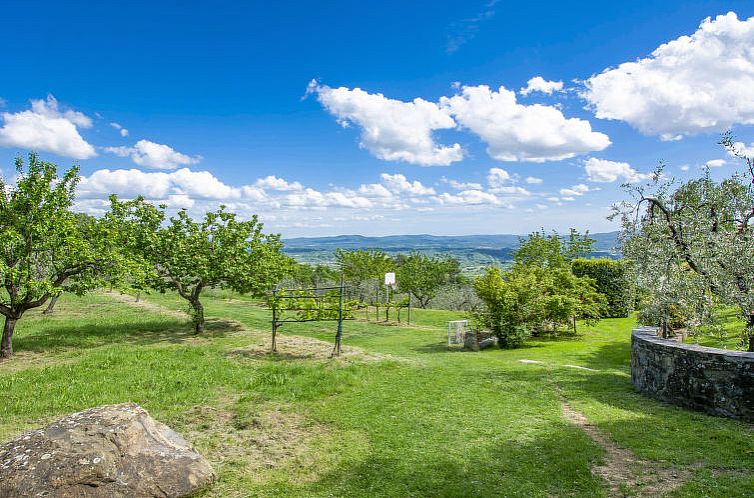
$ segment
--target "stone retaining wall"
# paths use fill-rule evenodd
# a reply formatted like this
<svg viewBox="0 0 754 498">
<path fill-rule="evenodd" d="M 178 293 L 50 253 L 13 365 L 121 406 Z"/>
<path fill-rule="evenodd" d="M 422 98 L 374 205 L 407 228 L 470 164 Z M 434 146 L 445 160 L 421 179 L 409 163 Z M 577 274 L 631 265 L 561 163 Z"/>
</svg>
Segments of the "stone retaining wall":
<svg viewBox="0 0 754 498">
<path fill-rule="evenodd" d="M 754 422 L 754 353 L 724 350 L 680 343 L 657 337 L 655 328 L 642 327 L 632 330 L 631 372 L 633 384 L 642 394 L 677 405 L 718 415 Z"/>
</svg>

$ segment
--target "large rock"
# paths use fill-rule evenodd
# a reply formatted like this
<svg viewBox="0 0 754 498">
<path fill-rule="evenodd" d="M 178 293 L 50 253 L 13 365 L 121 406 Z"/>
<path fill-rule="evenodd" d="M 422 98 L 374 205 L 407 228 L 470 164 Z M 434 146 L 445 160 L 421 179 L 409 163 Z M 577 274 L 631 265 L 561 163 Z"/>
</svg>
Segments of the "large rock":
<svg viewBox="0 0 754 498">
<path fill-rule="evenodd" d="M 133 402 L 92 408 L 64 417 L 45 428 L 27 433 L 10 442 L 0 445 L 0 497 L 108 497 L 188 497 L 214 482 L 215 475 L 208 461 L 178 434 L 166 426 L 152 419 L 146 411 Z"/>
</svg>

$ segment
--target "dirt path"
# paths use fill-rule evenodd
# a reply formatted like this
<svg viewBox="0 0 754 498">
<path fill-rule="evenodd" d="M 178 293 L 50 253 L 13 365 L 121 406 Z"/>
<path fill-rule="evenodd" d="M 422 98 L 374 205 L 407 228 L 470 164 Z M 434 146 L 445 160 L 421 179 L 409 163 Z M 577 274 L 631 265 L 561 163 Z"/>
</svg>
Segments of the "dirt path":
<svg viewBox="0 0 754 498">
<path fill-rule="evenodd" d="M 608 497 L 624 497 L 629 496 L 652 497 L 665 496 L 686 483 L 691 477 L 693 468 L 680 469 L 672 467 L 663 467 L 654 462 L 639 459 L 630 450 L 618 446 L 603 434 L 580 413 L 572 408 L 562 394 L 559 387 L 555 387 L 561 397 L 561 407 L 564 418 L 572 424 L 584 431 L 592 440 L 604 450 L 604 461 L 600 464 L 591 467 L 592 475 L 605 481 L 608 486 Z"/>
</svg>

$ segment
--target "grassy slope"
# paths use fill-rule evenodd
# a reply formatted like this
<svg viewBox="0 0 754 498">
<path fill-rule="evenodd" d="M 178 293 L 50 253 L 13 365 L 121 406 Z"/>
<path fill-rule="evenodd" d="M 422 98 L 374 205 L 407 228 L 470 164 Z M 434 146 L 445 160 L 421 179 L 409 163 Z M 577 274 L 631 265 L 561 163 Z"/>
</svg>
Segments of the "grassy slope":
<svg viewBox="0 0 754 498">
<path fill-rule="evenodd" d="M 241 298 L 208 300 L 207 314 L 214 318 L 205 337 L 194 338 L 184 320 L 138 310 L 104 296 L 61 299 L 56 317 L 44 317 L 32 312 L 19 323 L 16 359 L 0 366 L 0 438 L 4 439 L 63 414 L 94 405 L 132 400 L 141 404 L 156 417 L 188 435 L 212 459 L 221 477 L 211 494 L 223 496 L 603 496 L 603 485 L 592 477 L 588 466 L 602 457 L 602 451 L 582 431 L 563 420 L 556 385 L 571 404 L 616 443 L 635 452 L 638 457 L 677 466 L 700 464 L 693 480 L 675 493 L 680 496 L 746 496 L 754 486 L 754 429 L 749 425 L 695 413 L 647 400 L 635 393 L 630 385 L 628 335 L 630 320 L 606 320 L 577 339 L 533 342 L 518 351 L 488 350 L 478 353 L 451 352 L 444 347 L 444 322 L 459 315 L 450 312 L 416 311 L 411 328 L 347 322 L 344 343 L 391 355 L 391 359 L 379 362 L 329 362 L 267 358 L 241 358 L 227 353 L 261 338 L 224 318 L 266 334 L 269 316 Z M 298 435 L 286 443 L 292 456 L 267 467 L 254 466 L 234 435 L 252 433 L 266 409 L 280 406 L 297 423 L 284 430 Z M 334 324 L 287 325 L 282 332 L 332 340 Z M 233 414 L 231 430 L 212 431 L 217 421 L 196 407 L 221 408 Z M 148 300 L 176 310 L 185 307 L 174 295 L 154 296 Z M 521 364 L 520 359 L 539 360 L 545 364 Z M 569 369 L 564 364 L 584 366 L 594 370 Z M 712 478 L 719 468 L 730 472 Z"/>
</svg>

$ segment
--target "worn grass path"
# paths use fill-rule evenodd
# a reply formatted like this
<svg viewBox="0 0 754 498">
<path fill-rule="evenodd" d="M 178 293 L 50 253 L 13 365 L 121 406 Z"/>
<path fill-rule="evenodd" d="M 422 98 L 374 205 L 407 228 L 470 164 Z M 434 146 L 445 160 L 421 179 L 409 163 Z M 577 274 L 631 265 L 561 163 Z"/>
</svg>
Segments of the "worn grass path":
<svg viewBox="0 0 754 498">
<path fill-rule="evenodd" d="M 459 314 L 439 311 L 416 311 L 412 327 L 347 322 L 344 342 L 358 353 L 333 362 L 320 355 L 283 354 L 276 356 L 233 353 L 250 347 L 259 353 L 268 339 L 268 314 L 237 295 L 207 301 L 208 333 L 195 337 L 180 313 L 184 304 L 173 295 L 148 296 L 149 308 L 100 294 L 88 297 L 62 299 L 52 318 L 34 314 L 18 323 L 17 359 L 0 365 L 0 433 L 3 439 L 64 414 L 98 404 L 134 401 L 184 434 L 212 460 L 221 478 L 207 496 L 658 496 L 751 496 L 754 489 L 754 428 L 750 425 L 694 413 L 645 399 L 632 391 L 628 369 L 630 320 L 608 320 L 572 339 L 534 341 L 518 351 L 488 350 L 478 353 L 449 352 L 444 345 L 444 323 Z M 310 324 L 284 326 L 283 334 L 306 337 L 309 342 L 292 339 L 290 350 L 333 339 L 334 325 Z M 658 481 L 673 483 L 658 488 Z"/>
</svg>

